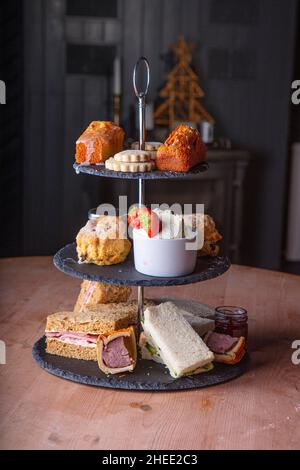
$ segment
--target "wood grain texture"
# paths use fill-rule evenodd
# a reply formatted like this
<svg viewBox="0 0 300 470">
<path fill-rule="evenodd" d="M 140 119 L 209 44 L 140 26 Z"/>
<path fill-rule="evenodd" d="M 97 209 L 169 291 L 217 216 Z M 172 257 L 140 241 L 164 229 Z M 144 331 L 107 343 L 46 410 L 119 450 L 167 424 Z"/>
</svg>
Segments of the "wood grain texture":
<svg viewBox="0 0 300 470">
<path fill-rule="evenodd" d="M 49 257 L 4 259 L 0 261 L 1 335 L 7 346 L 7 364 L 0 366 L 1 382 L 0 448 L 5 449 L 172 449 L 299 449 L 300 431 L 300 366 L 291 364 L 291 341 L 300 338 L 300 277 L 234 265 L 226 275 L 214 280 L 184 287 L 147 289 L 146 295 L 155 297 L 170 295 L 199 300 L 215 306 L 226 303 L 241 305 L 248 309 L 249 317 L 251 361 L 249 372 L 242 377 L 230 383 L 206 389 L 186 392 L 164 393 L 129 392 L 97 389 L 65 381 L 48 374 L 36 365 L 31 356 L 32 345 L 43 333 L 46 315 L 58 310 L 72 308 L 81 283 L 56 271 Z"/>
</svg>

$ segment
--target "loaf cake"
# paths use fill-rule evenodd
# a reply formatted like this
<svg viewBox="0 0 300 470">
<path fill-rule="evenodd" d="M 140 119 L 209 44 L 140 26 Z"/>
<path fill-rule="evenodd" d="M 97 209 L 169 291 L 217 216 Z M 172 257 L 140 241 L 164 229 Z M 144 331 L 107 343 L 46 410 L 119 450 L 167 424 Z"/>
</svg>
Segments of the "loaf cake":
<svg viewBox="0 0 300 470">
<path fill-rule="evenodd" d="M 79 262 L 86 263 L 93 263 L 99 265 L 111 265 L 120 263 L 124 261 L 129 253 L 131 248 L 131 243 L 127 238 L 127 227 L 120 217 L 106 215 L 102 215 L 95 219 L 91 219 L 86 224 L 79 232 L 76 238 L 77 247 L 77 251 Z"/>
<path fill-rule="evenodd" d="M 156 159 L 156 163 L 157 169 L 163 171 L 186 172 L 199 163 L 205 158 L 206 149 L 199 133 L 197 130 L 189 126 L 181 124 L 171 132 L 164 144 L 161 145 L 158 149 Z"/>
<path fill-rule="evenodd" d="M 90 281 L 84 280 L 81 285 L 81 290 L 74 308 L 75 311 L 82 311 L 84 308 L 98 305 L 99 304 L 126 302 L 131 294 L 131 288 L 127 286 L 120 286 L 99 282 Z"/>
<path fill-rule="evenodd" d="M 79 138 L 76 143 L 76 163 L 87 163 L 94 164 L 103 162 L 116 153 L 123 149 L 125 133 L 123 129 L 109 121 L 93 121 L 87 128 Z"/>
</svg>

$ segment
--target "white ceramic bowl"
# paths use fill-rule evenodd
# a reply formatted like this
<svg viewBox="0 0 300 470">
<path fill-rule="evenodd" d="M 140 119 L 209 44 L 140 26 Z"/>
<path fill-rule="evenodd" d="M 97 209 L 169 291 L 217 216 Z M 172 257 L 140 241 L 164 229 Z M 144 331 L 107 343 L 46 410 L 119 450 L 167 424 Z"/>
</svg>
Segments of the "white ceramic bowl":
<svg viewBox="0 0 300 470">
<path fill-rule="evenodd" d="M 193 272 L 195 268 L 197 257 L 197 249 L 190 250 L 186 249 L 186 245 L 190 242 L 195 242 L 195 238 L 188 239 L 184 238 L 168 239 L 150 238 L 140 234 L 139 230 L 133 230 L 133 239 L 134 255 L 135 269 L 140 272 L 149 276 L 166 277 L 177 277 L 189 274 Z"/>
</svg>

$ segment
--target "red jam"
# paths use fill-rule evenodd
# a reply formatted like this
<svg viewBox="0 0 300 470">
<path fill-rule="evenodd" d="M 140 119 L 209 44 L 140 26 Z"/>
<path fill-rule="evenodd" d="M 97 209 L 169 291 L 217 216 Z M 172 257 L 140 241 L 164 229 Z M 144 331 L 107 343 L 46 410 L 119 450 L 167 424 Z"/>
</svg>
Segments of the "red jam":
<svg viewBox="0 0 300 470">
<path fill-rule="evenodd" d="M 247 340 L 248 332 L 248 320 L 247 311 L 241 307 L 231 306 L 220 306 L 215 309 L 215 332 L 222 333 L 228 335 L 232 337 L 239 337 L 244 336 Z"/>
</svg>

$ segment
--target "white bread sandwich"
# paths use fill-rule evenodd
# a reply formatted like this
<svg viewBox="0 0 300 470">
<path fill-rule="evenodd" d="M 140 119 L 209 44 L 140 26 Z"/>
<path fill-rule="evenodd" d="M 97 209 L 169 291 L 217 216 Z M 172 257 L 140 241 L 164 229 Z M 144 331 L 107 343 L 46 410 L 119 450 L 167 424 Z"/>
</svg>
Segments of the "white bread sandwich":
<svg viewBox="0 0 300 470">
<path fill-rule="evenodd" d="M 145 359 L 151 359 L 164 363 L 169 370 L 172 377 L 176 378 L 201 372 L 205 369 L 210 370 L 214 355 L 184 317 L 182 311 L 171 302 L 167 302 L 156 306 L 145 308 L 143 324 L 144 333 L 141 337 L 140 342 Z M 145 351 L 150 352 L 150 358 Z M 151 355 L 151 348 L 153 353 Z"/>
<path fill-rule="evenodd" d="M 97 340 L 97 354 L 99 369 L 106 374 L 113 374 L 122 373 L 128 371 L 133 371 L 136 365 L 137 356 L 135 332 L 133 326 L 99 336 Z"/>
<path fill-rule="evenodd" d="M 212 307 L 206 304 L 201 303 L 197 301 L 173 297 L 163 296 L 157 303 L 170 302 L 174 303 L 177 307 L 197 317 L 206 318 L 214 320 L 215 318 L 215 311 L 214 307 Z"/>
<path fill-rule="evenodd" d="M 213 331 L 215 327 L 215 323 L 214 320 L 209 319 L 196 316 L 184 310 L 181 310 L 181 314 L 182 313 L 184 317 L 196 332 L 199 336 L 203 337 L 204 335 L 210 331 Z"/>
</svg>

